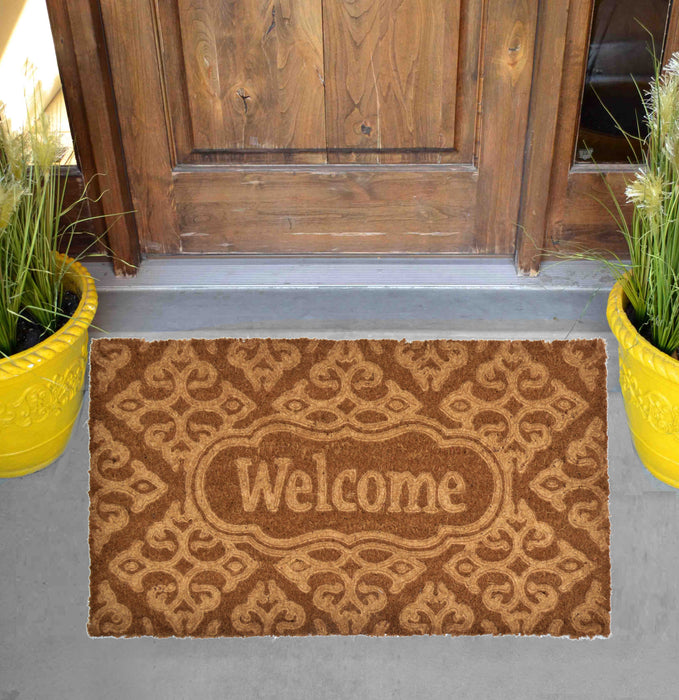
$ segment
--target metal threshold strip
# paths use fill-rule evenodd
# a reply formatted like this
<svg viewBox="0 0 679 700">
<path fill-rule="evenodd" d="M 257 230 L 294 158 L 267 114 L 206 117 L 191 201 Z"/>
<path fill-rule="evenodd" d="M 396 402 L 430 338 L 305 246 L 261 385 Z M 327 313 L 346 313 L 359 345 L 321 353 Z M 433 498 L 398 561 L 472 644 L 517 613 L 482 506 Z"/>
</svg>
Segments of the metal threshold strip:
<svg viewBox="0 0 679 700">
<path fill-rule="evenodd" d="M 144 260 L 135 278 L 116 278 L 107 262 L 88 262 L 87 266 L 97 281 L 99 291 L 186 290 L 216 290 L 302 288 L 446 289 L 559 290 L 595 291 L 610 289 L 613 279 L 601 264 L 585 261 L 567 261 L 545 262 L 538 277 L 519 277 L 510 258 L 320 258 L 302 257 L 256 258 L 199 257 L 193 258 L 153 258 Z"/>
</svg>

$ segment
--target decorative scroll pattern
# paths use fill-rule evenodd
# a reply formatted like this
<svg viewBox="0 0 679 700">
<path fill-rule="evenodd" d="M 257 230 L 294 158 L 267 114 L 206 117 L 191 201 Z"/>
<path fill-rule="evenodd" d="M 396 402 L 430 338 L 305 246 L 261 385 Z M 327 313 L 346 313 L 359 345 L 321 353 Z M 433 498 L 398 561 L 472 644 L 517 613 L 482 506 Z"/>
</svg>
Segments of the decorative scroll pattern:
<svg viewBox="0 0 679 700">
<path fill-rule="evenodd" d="M 92 493 L 91 497 L 90 534 L 94 551 L 99 553 L 115 532 L 122 530 L 128 525 L 131 513 L 140 513 L 150 504 L 162 497 L 168 490 L 168 486 L 155 474 L 145 467 L 141 461 L 130 459 L 130 451 L 124 444 L 114 439 L 101 422 L 95 422 L 91 429 L 91 479 Z"/>
<path fill-rule="evenodd" d="M 582 345 L 576 346 L 568 342 L 564 346 L 561 354 L 563 359 L 567 364 L 575 369 L 579 377 L 589 392 L 594 391 L 598 383 L 601 379 L 600 359 L 598 353 L 594 351 L 587 352 Z"/>
<path fill-rule="evenodd" d="M 288 598 L 273 579 L 266 582 L 261 581 L 257 583 L 244 603 L 235 607 L 231 616 L 231 621 L 235 630 L 244 635 L 279 635 L 292 632 L 302 627 L 306 619 L 306 615 L 302 607 Z"/>
<path fill-rule="evenodd" d="M 460 389 L 448 394 L 441 403 L 442 412 L 463 429 L 481 436 L 488 445 L 503 452 L 509 464 L 521 472 L 529 465 L 536 453 L 549 447 L 554 435 L 561 432 L 587 410 L 588 402 L 579 394 L 567 388 L 563 382 L 552 377 L 546 366 L 533 360 L 521 343 L 504 342 L 493 359 L 480 365 L 476 371 L 474 381 L 466 381 Z"/>
<path fill-rule="evenodd" d="M 389 594 L 397 594 L 403 590 L 404 586 L 418 578 L 426 569 L 425 564 L 412 555 L 407 556 L 396 547 L 381 545 L 362 545 L 352 548 L 333 543 L 305 546 L 282 558 L 275 568 L 304 593 L 313 593 L 312 599 L 315 606 L 328 614 L 340 634 L 364 634 L 373 616 L 383 610 L 388 601 Z"/>
<path fill-rule="evenodd" d="M 645 391 L 640 388 L 637 380 L 633 374 L 624 364 L 620 364 L 620 384 L 623 395 L 626 400 L 638 407 L 644 417 L 653 428 L 664 435 L 673 435 L 679 444 L 679 407 L 658 390 Z"/>
<path fill-rule="evenodd" d="M 262 341 L 255 339 L 235 341 L 228 347 L 227 356 L 230 363 L 243 371 L 254 390 L 272 391 L 285 372 L 297 366 L 301 356 L 299 350 L 289 342 L 281 340 L 270 340 Z"/>
<path fill-rule="evenodd" d="M 137 541 L 128 549 L 117 555 L 108 566 L 117 580 L 127 585 L 135 592 L 144 594 L 149 608 L 163 615 L 176 635 L 189 635 L 195 632 L 207 614 L 219 606 L 222 594 L 234 590 L 237 585 L 251 576 L 259 565 L 246 552 L 238 550 L 230 543 L 219 538 L 202 524 L 181 512 L 179 503 L 175 502 L 170 507 L 164 519 L 148 528 L 144 541 Z"/>
<path fill-rule="evenodd" d="M 122 421 L 132 430 L 142 435 L 147 446 L 159 451 L 167 463 L 174 469 L 180 469 L 210 441 L 225 429 L 246 417 L 255 407 L 255 402 L 218 375 L 214 365 L 198 358 L 190 345 L 172 343 L 160 360 L 146 367 L 142 380 L 133 381 L 107 403 L 107 408 L 114 417 Z"/>
<path fill-rule="evenodd" d="M 467 360 L 466 348 L 458 342 L 447 340 L 436 341 L 416 342 L 406 345 L 397 345 L 395 352 L 395 360 L 402 366 L 410 371 L 422 391 L 439 391 L 454 371 L 466 364 Z"/>
<path fill-rule="evenodd" d="M 376 363 L 366 360 L 362 352 L 355 344 L 348 342 L 338 342 L 332 347 L 325 360 L 313 365 L 308 378 L 298 382 L 293 389 L 284 393 L 272 403 L 274 409 L 306 427 L 330 431 L 346 424 L 358 429 L 372 430 L 390 427 L 410 419 L 417 419 L 422 404 L 409 392 L 401 388 L 392 380 L 385 380 L 382 368 Z"/>
<path fill-rule="evenodd" d="M 589 577 L 596 567 L 586 556 L 558 537 L 549 525 L 539 522 L 527 504 L 521 500 L 514 513 L 510 512 L 480 540 L 468 545 L 450 559 L 444 568 L 453 579 L 475 594 L 479 594 L 487 610 L 498 613 L 512 633 L 532 634 L 538 623 L 549 613 L 555 609 L 560 595 L 571 590 L 575 584 Z"/>
<path fill-rule="evenodd" d="M 607 482 L 606 463 L 606 437 L 601 420 L 597 418 L 588 426 L 584 438 L 570 443 L 566 451 L 566 460 L 558 459 L 548 468 L 541 471 L 530 483 L 530 488 L 541 498 L 547 501 L 557 510 L 561 512 L 567 511 L 569 521 L 573 527 L 583 529 L 602 551 L 608 549 L 608 527 L 609 519 L 607 494 L 602 485 Z"/>
<path fill-rule="evenodd" d="M 35 381 L 23 391 L 19 397 L 9 402 L 0 401 L 0 435 L 7 427 L 15 427 L 27 428 L 35 424 L 40 423 L 62 412 L 76 396 L 82 392 L 87 358 L 87 346 L 84 342 L 81 347 L 80 357 L 64 372 L 49 376 L 41 376 L 37 372 Z"/>
<path fill-rule="evenodd" d="M 474 619 L 473 610 L 467 605 L 457 601 L 454 592 L 449 590 L 443 582 L 434 583 L 430 581 L 425 586 L 422 592 L 417 597 L 414 603 L 407 605 L 402 611 L 400 617 L 401 626 L 410 632 L 420 634 L 461 634 L 467 632 L 471 629 Z"/>
<path fill-rule="evenodd" d="M 132 612 L 124 605 L 119 603 L 109 583 L 105 580 L 99 586 L 95 601 L 91 608 L 90 621 L 88 625 L 88 631 L 90 635 L 95 636 L 110 635 L 114 636 L 124 634 L 129 628 L 132 622 Z"/>
<path fill-rule="evenodd" d="M 576 631 L 588 636 L 595 636 L 605 634 L 608 627 L 610 614 L 607 605 L 607 601 L 599 581 L 593 580 L 585 597 L 585 601 L 576 607 L 571 617 L 572 623 Z"/>
<path fill-rule="evenodd" d="M 124 341 L 119 342 L 114 341 L 102 346 L 100 353 L 97 356 L 92 358 L 91 367 L 92 377 L 96 376 L 96 380 L 92 383 L 96 390 L 102 393 L 105 393 L 119 370 L 129 364 L 131 357 L 131 351 Z"/>
</svg>

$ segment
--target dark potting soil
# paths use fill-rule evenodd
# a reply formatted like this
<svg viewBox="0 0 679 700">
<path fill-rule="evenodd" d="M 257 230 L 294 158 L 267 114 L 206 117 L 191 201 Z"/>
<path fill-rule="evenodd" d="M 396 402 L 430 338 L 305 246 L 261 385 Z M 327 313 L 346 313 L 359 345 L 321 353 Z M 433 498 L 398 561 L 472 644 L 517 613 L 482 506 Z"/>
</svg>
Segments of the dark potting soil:
<svg viewBox="0 0 679 700">
<path fill-rule="evenodd" d="M 30 312 L 24 310 L 17 324 L 17 339 L 14 350 L 14 354 L 29 349 L 48 337 L 61 328 L 75 312 L 78 306 L 80 299 L 79 295 L 71 291 L 66 291 L 63 295 L 59 314 L 56 321 L 56 328 L 50 331 L 37 323 Z"/>
<path fill-rule="evenodd" d="M 637 318 L 632 304 L 628 303 L 625 307 L 625 312 L 629 320 L 640 335 L 647 341 L 652 344 L 651 336 L 649 331 L 647 327 L 640 324 Z"/>
</svg>

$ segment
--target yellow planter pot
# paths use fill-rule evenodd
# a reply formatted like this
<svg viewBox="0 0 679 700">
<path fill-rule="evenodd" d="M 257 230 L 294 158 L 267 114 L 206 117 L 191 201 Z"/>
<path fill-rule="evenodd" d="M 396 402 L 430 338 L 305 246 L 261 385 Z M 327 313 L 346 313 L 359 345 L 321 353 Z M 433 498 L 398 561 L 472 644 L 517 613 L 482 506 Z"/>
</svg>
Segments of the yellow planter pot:
<svg viewBox="0 0 679 700">
<path fill-rule="evenodd" d="M 73 261 L 64 283 L 65 287 L 79 293 L 82 297 L 75 313 L 59 331 L 32 348 L 0 361 L 0 478 L 20 476 L 42 469 L 59 457 L 65 449 L 82 403 L 88 346 L 88 330 L 97 308 L 97 295 L 93 279 L 82 265 Z"/>
<path fill-rule="evenodd" d="M 629 320 L 625 311 L 627 300 L 620 284 L 616 283 L 609 296 L 607 311 L 608 322 L 619 343 L 620 382 L 630 429 L 638 455 L 648 470 L 663 481 L 679 489 L 679 362 L 654 347 L 640 335 Z"/>
</svg>

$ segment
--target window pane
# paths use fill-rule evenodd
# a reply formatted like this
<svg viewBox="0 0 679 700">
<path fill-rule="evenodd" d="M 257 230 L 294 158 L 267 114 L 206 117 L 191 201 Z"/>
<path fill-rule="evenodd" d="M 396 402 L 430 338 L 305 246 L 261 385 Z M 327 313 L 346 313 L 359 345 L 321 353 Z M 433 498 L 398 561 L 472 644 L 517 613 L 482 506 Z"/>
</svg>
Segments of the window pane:
<svg viewBox="0 0 679 700">
<path fill-rule="evenodd" d="M 638 133 L 637 122 L 641 127 L 642 104 L 635 82 L 642 93 L 647 90 L 654 70 L 653 44 L 657 57 L 661 55 L 670 0 L 596 0 L 595 5 L 583 96 L 580 125 L 575 161 L 624 162 L 636 157 L 616 126 L 616 120 L 625 130 L 634 134 Z"/>
<path fill-rule="evenodd" d="M 5 115 L 14 130 L 22 129 L 27 117 L 27 110 L 34 108 L 34 95 L 36 91 L 41 95 L 39 99 L 54 128 L 60 133 L 62 146 L 58 161 L 65 165 L 75 164 L 75 159 L 71 134 L 68 122 L 45 0 L 0 0 L 1 9 L 0 34 L 0 102 L 4 104 Z"/>
</svg>

